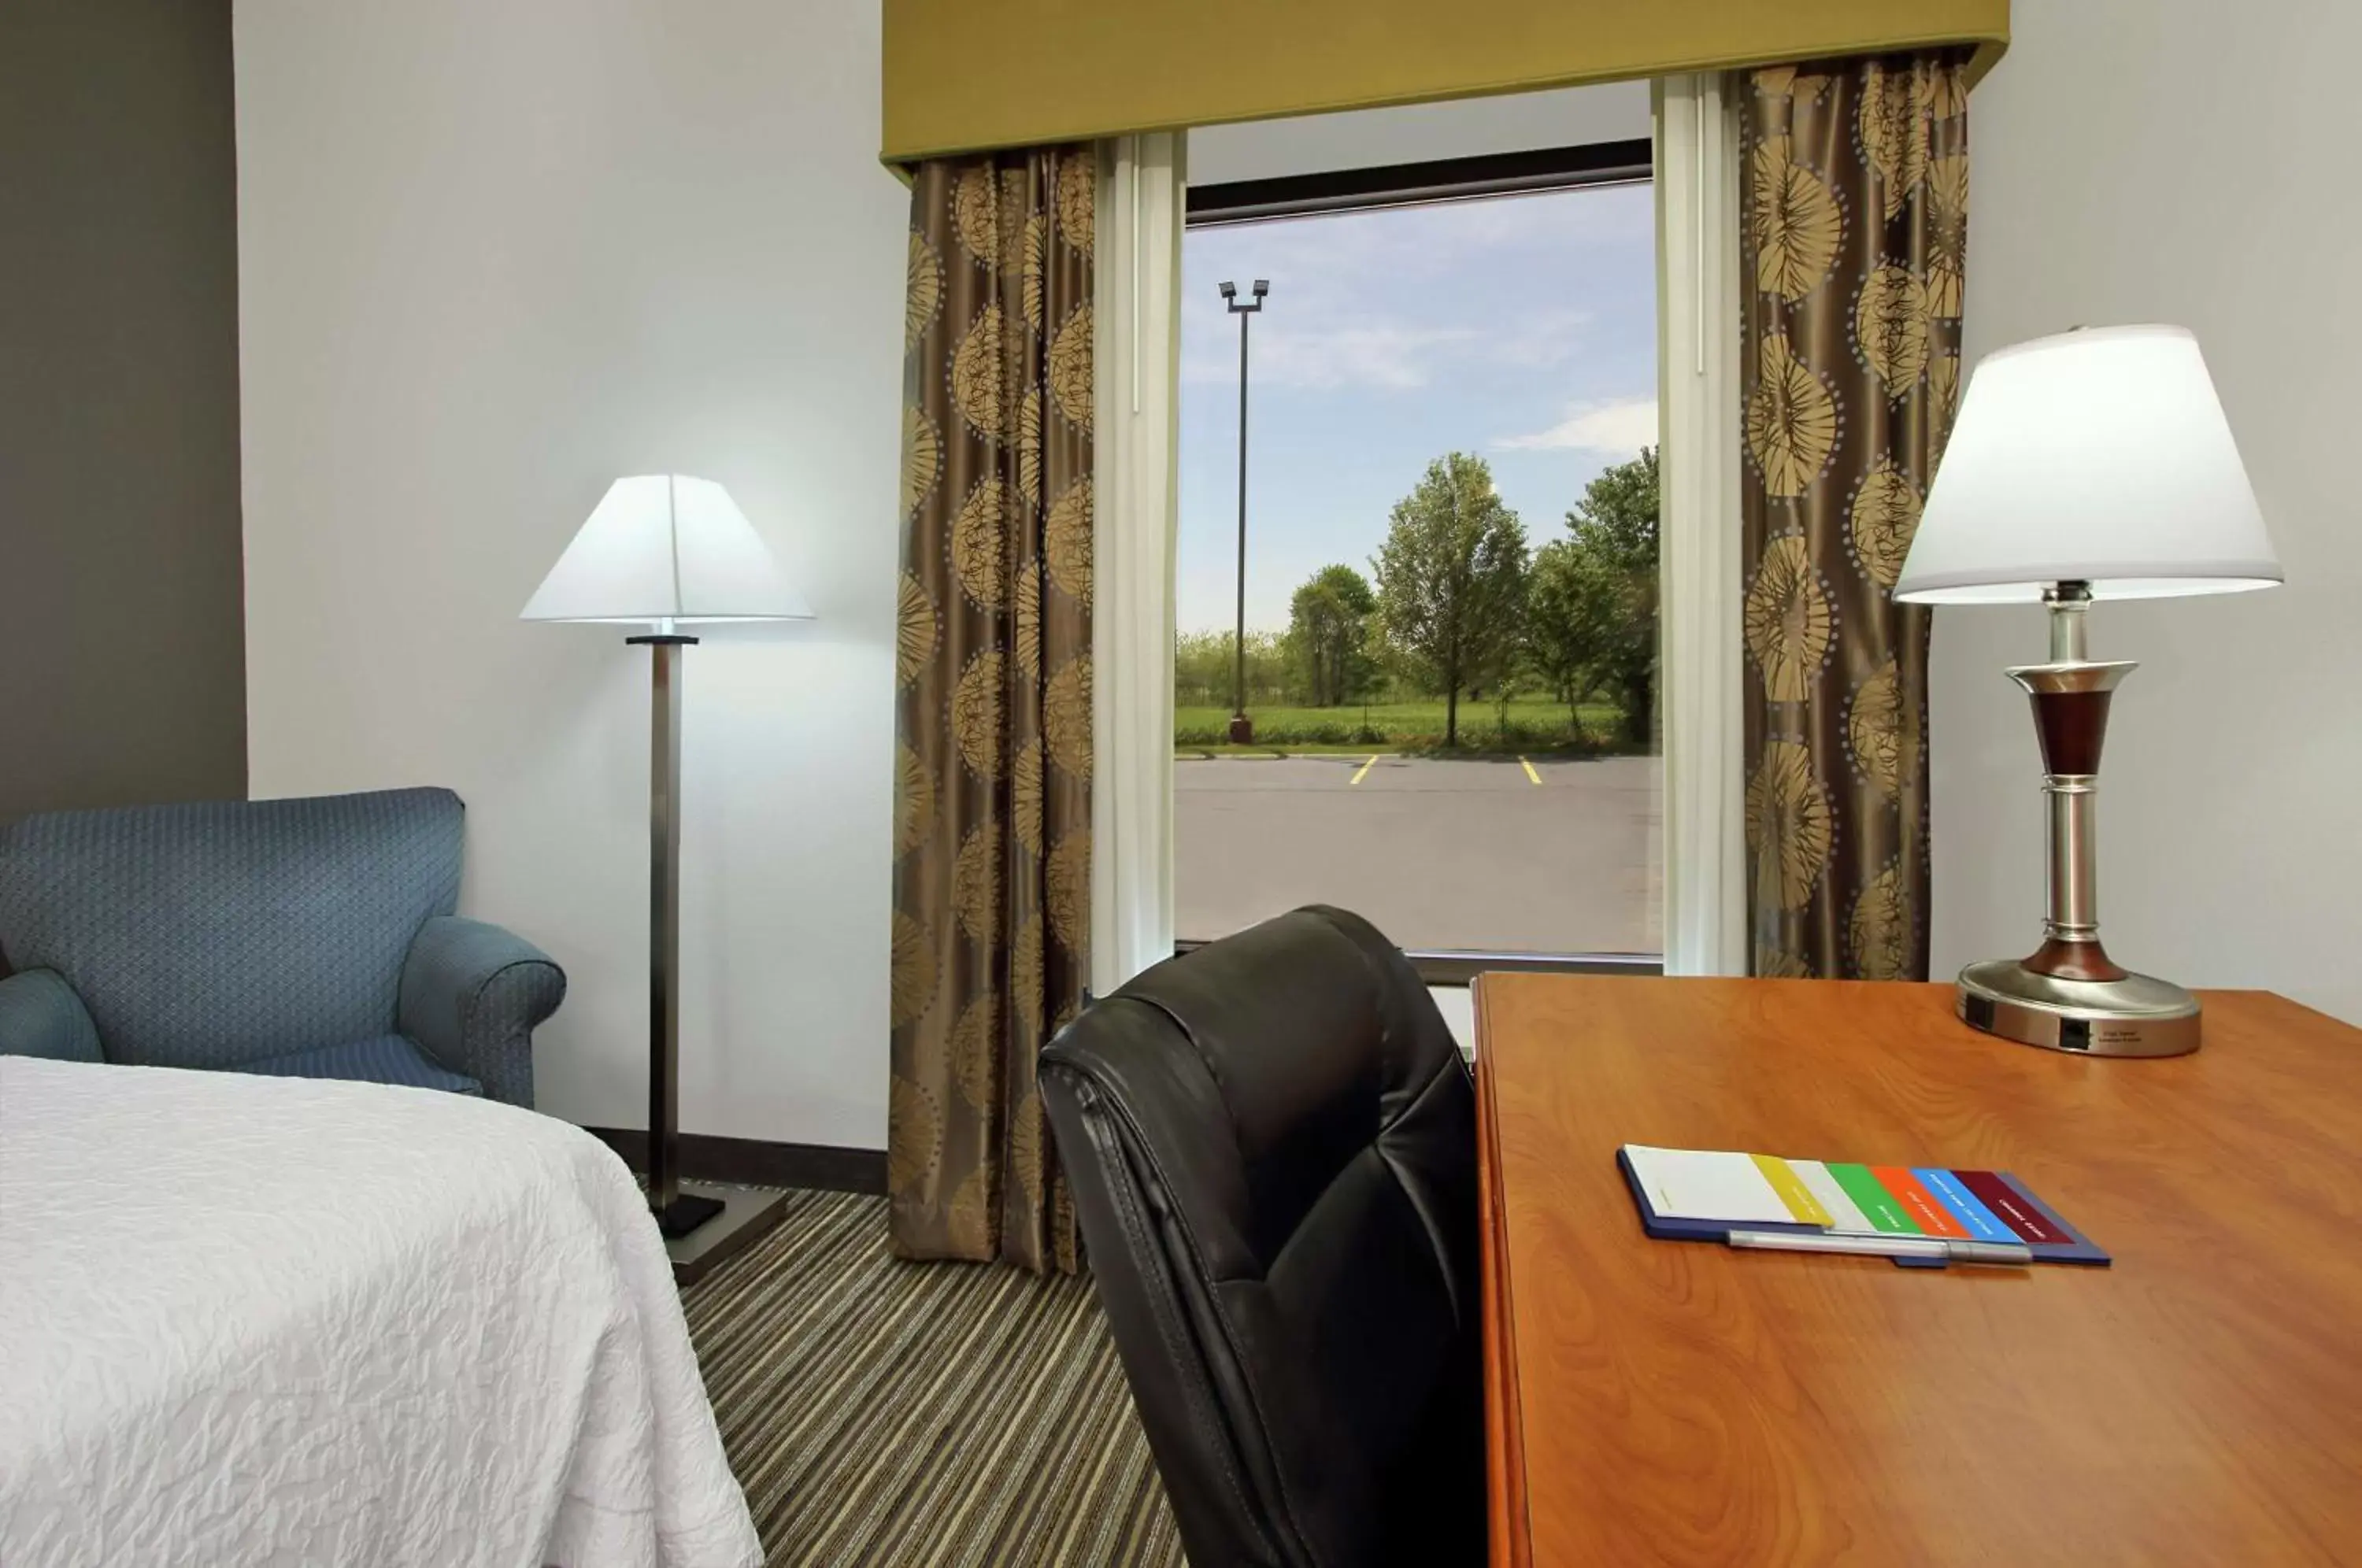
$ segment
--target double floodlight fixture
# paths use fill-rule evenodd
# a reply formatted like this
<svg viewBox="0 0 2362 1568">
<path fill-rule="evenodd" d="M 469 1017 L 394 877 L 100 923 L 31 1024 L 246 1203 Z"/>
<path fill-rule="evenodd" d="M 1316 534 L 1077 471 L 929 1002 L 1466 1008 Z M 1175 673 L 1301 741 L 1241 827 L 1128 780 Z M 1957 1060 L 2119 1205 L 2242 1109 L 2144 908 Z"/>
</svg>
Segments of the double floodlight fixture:
<svg viewBox="0 0 2362 1568">
<path fill-rule="evenodd" d="M 1238 304 L 1236 284 L 1226 281 L 1219 285 L 1220 293 L 1233 313 L 1243 313 L 1259 309 L 1269 290 L 1268 280 L 1257 279 L 1252 282 L 1253 302 L 1246 304 Z"/>
</svg>

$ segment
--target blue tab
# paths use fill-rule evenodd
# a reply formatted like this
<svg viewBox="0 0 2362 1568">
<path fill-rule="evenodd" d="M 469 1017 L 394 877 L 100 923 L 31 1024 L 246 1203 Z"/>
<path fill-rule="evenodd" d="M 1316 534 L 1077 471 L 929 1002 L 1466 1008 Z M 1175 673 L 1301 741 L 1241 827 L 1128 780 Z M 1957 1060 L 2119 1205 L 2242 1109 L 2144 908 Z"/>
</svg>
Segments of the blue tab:
<svg viewBox="0 0 2362 1568">
<path fill-rule="evenodd" d="M 1948 1169 L 1914 1167 L 1913 1175 L 1952 1212 L 1978 1241 L 2016 1242 L 2022 1239 L 2000 1220 L 1965 1187 Z"/>
</svg>

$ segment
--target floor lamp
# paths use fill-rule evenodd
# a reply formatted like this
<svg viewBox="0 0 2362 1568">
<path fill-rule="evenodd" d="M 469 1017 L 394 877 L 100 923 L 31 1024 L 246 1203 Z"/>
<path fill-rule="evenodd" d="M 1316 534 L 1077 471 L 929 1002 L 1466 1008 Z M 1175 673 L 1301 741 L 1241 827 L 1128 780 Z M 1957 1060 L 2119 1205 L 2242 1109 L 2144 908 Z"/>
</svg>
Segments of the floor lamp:
<svg viewBox="0 0 2362 1568">
<path fill-rule="evenodd" d="M 650 1066 L 646 1194 L 681 1284 L 690 1283 L 778 1222 L 784 1196 L 683 1183 L 679 1176 L 678 1098 L 679 985 L 679 792 L 682 650 L 700 639 L 679 629 L 696 623 L 809 620 L 812 613 L 785 581 L 758 536 L 720 483 L 668 473 L 616 480 L 522 611 L 522 620 L 646 625 L 650 630 L 624 640 L 650 649 L 653 679 L 650 824 Z"/>
</svg>

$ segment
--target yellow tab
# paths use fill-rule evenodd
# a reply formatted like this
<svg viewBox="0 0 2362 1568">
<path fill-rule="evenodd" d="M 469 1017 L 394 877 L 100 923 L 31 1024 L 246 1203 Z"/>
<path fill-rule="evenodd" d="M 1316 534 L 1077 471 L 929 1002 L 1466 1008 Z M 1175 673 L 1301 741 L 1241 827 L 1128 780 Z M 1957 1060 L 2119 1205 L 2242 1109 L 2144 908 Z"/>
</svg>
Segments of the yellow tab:
<svg viewBox="0 0 2362 1568">
<path fill-rule="evenodd" d="M 1750 1158 L 1799 1223 L 1826 1227 L 1834 1226 L 1834 1219 L 1783 1158 L 1752 1153 Z"/>
</svg>

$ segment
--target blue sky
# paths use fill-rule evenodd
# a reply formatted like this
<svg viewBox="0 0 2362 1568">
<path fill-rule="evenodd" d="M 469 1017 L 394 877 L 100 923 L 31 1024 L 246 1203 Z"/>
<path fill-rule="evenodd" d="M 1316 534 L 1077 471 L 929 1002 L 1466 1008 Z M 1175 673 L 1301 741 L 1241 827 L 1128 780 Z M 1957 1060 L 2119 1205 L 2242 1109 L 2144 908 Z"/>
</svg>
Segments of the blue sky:
<svg viewBox="0 0 2362 1568">
<path fill-rule="evenodd" d="M 1217 292 L 1220 282 L 1269 278 L 1273 292 L 1253 326 L 1246 618 L 1251 628 L 1283 629 L 1292 591 L 1319 567 L 1341 560 L 1368 575 L 1392 506 L 1413 488 L 1429 460 L 1454 448 L 1484 456 L 1534 546 L 1563 534 L 1562 517 L 1592 477 L 1655 441 L 1656 318 L 1652 194 L 1646 184 L 1189 230 L 1184 237 L 1177 623 L 1183 632 L 1229 628 L 1235 594 L 1238 328 Z"/>
</svg>

